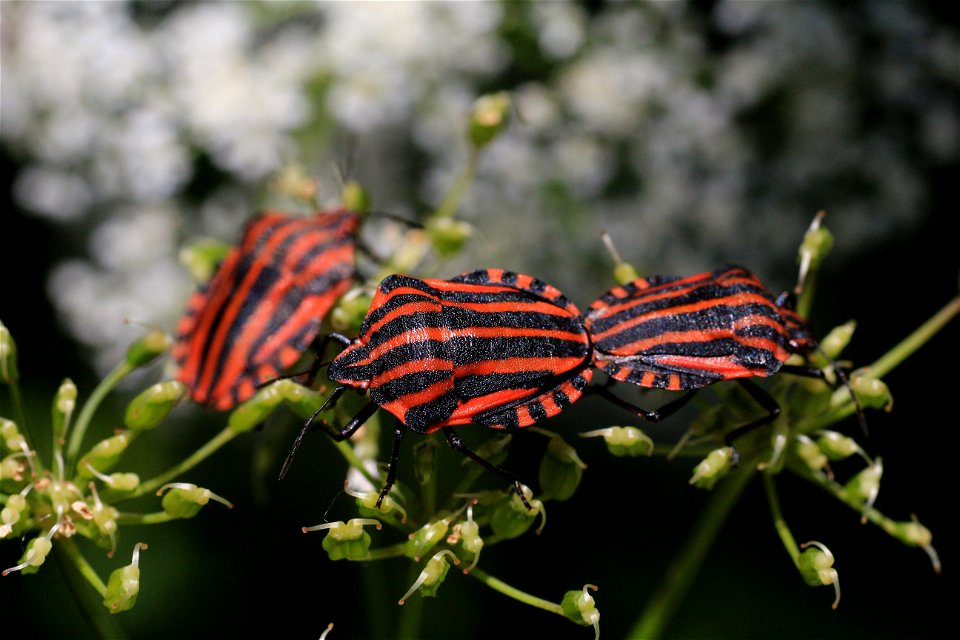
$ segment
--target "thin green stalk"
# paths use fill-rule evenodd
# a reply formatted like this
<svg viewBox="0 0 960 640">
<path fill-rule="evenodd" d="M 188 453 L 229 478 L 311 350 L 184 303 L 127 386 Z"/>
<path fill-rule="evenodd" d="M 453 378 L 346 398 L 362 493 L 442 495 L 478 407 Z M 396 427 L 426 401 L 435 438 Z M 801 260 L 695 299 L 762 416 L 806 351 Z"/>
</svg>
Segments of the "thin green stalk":
<svg viewBox="0 0 960 640">
<path fill-rule="evenodd" d="M 471 146 L 467 160 L 463 169 L 460 173 L 443 200 L 431 217 L 438 219 L 446 217 L 452 217 L 459 207 L 465 193 L 472 183 L 475 177 L 479 153 L 476 147 Z"/>
<path fill-rule="evenodd" d="M 30 431 L 27 427 L 26 418 L 23 408 L 22 400 L 19 389 L 19 385 L 16 381 L 8 385 L 10 390 L 11 398 L 16 421 L 20 432 L 28 446 L 31 450 L 35 450 L 30 440 L 29 435 Z"/>
<path fill-rule="evenodd" d="M 668 569 L 659 589 L 653 596 L 629 633 L 628 638 L 658 638 L 679 608 L 715 539 L 741 494 L 755 473 L 755 469 L 741 466 L 737 473 L 733 474 L 718 486 L 696 525 L 692 528 L 693 532 Z"/>
<path fill-rule="evenodd" d="M 876 378 L 881 378 L 911 355 L 928 341 L 950 321 L 960 313 L 960 295 L 949 302 L 925 323 L 867 368 L 866 375 Z"/>
<path fill-rule="evenodd" d="M 473 568 L 468 575 L 477 579 L 487 586 L 505 595 L 525 604 L 566 617 L 560 604 L 554 603 L 527 593 L 520 590 L 490 575 L 478 568 Z"/>
<path fill-rule="evenodd" d="M 102 599 L 106 592 L 106 586 L 79 551 L 72 539 L 60 538 L 53 548 L 57 562 L 82 613 L 94 629 L 100 638 L 124 638 L 125 634 L 113 616 L 103 604 Z"/>
<path fill-rule="evenodd" d="M 800 550 L 782 514 L 774 480 L 773 474 L 763 472 L 762 477 L 764 486 L 772 516 L 775 528 L 785 548 L 796 566 L 799 562 Z"/>
<path fill-rule="evenodd" d="M 225 428 L 213 438 L 190 456 L 161 474 L 139 485 L 134 491 L 127 493 L 107 491 L 101 496 L 105 501 L 113 503 L 138 497 L 154 490 L 181 474 L 193 468 L 238 435 L 237 431 L 229 428 Z"/>
<path fill-rule="evenodd" d="M 116 520 L 118 524 L 123 525 L 127 524 L 132 525 L 145 525 L 162 523 L 180 519 L 165 512 L 161 511 L 147 514 L 141 514 L 123 513 L 119 514 Z"/>
<path fill-rule="evenodd" d="M 349 465 L 359 471 L 370 484 L 375 487 L 379 485 L 381 481 L 370 473 L 359 456 L 357 456 L 351 444 L 345 440 L 340 441 L 333 441 L 336 447 L 347 461 Z"/>
<path fill-rule="evenodd" d="M 69 443 L 66 452 L 66 461 L 67 471 L 64 477 L 70 477 L 74 474 L 76 460 L 86 432 L 90 424 L 93 415 L 105 396 L 117 385 L 120 380 L 133 371 L 135 367 L 127 362 L 123 362 L 112 371 L 99 383 L 83 406 L 69 439 Z"/>
</svg>

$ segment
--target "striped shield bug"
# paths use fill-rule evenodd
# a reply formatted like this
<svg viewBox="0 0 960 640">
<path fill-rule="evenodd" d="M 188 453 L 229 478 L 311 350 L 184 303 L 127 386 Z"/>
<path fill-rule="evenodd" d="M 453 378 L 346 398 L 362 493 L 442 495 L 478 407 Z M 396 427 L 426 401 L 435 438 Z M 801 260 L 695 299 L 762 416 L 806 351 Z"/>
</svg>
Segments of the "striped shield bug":
<svg viewBox="0 0 960 640">
<path fill-rule="evenodd" d="M 319 333 L 322 320 L 337 300 L 350 286 L 354 273 L 356 238 L 360 217 L 356 212 L 341 207 L 320 212 L 308 217 L 293 216 L 270 210 L 257 215 L 246 224 L 240 244 L 230 250 L 211 280 L 191 297 L 177 328 L 178 336 L 171 355 L 179 368 L 178 379 L 189 387 L 194 401 L 226 411 L 252 396 L 257 387 L 280 376 L 282 371 L 295 363 Z"/>
<path fill-rule="evenodd" d="M 727 434 L 727 443 L 746 431 L 774 420 L 780 412 L 777 402 L 750 379 L 757 377 L 767 377 L 781 371 L 824 379 L 824 373 L 817 368 L 783 364 L 793 354 L 808 355 L 819 347 L 805 321 L 790 308 L 791 294 L 785 292 L 776 297 L 747 269 L 737 266 L 726 266 L 716 270 L 687 277 L 657 276 L 641 278 L 611 289 L 590 305 L 584 321 L 593 343 L 593 364 L 614 379 L 643 387 L 689 392 L 655 411 L 642 410 L 619 399 L 602 388 L 597 389 L 601 395 L 649 420 L 656 421 L 666 417 L 684 405 L 696 390 L 719 381 L 737 380 L 753 398 L 767 410 L 768 414 Z"/>
<path fill-rule="evenodd" d="M 497 269 L 487 269 L 464 274 L 449 280 L 421 279 L 403 275 L 390 275 L 381 282 L 356 340 L 337 336 L 347 347 L 329 363 L 328 377 L 340 384 L 301 432 L 280 474 L 283 478 L 301 438 L 321 411 L 332 404 L 348 387 L 370 396 L 370 401 L 342 430 L 323 425 L 337 441 L 349 437 L 380 407 L 398 418 L 387 480 L 379 495 L 378 506 L 395 482 L 399 445 L 407 428 L 425 435 L 442 429 L 451 447 L 512 483 L 525 504 L 521 486 L 516 476 L 486 461 L 464 445 L 453 426 L 474 424 L 499 429 L 528 426 L 558 413 L 582 396 L 592 376 L 590 340 L 578 308 L 557 289 L 533 277 Z"/>
</svg>

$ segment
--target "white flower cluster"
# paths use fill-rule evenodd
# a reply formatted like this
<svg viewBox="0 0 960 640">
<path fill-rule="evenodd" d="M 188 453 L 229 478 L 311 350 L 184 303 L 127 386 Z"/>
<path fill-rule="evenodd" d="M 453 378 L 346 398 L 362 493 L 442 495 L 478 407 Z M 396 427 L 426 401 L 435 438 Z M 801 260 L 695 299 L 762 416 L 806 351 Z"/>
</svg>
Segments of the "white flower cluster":
<svg viewBox="0 0 960 640">
<path fill-rule="evenodd" d="M 75 336 L 99 350 L 102 367 L 113 363 L 132 335 L 119 330 L 123 316 L 172 327 L 191 285 L 175 258 L 186 235 L 210 234 L 234 241 L 268 177 L 290 161 L 305 162 L 316 175 L 329 180 L 329 158 L 344 159 L 343 134 L 361 141 L 359 174 L 381 208 L 406 213 L 437 202 L 465 157 L 465 114 L 480 91 L 512 88 L 516 115 L 505 133 L 488 148 L 461 214 L 478 228 L 479 237 L 449 270 L 493 266 L 530 271 L 587 300 L 608 285 L 599 234 L 609 230 L 624 257 L 648 271 L 684 273 L 737 259 L 762 273 L 791 254 L 815 210 L 826 208 L 842 249 L 894 233 L 914 222 L 929 195 L 922 171 L 957 154 L 958 35 L 907 3 L 867 3 L 860 8 L 856 33 L 842 7 L 809 3 L 720 3 L 707 15 L 684 3 L 612 3 L 589 9 L 574 2 L 511 5 L 491 2 L 209 3 L 44 2 L 2 4 L 3 82 L 0 138 L 21 167 L 13 194 L 22 208 L 68 225 L 89 256 L 60 264 L 51 275 L 49 292 Z"/>
</svg>

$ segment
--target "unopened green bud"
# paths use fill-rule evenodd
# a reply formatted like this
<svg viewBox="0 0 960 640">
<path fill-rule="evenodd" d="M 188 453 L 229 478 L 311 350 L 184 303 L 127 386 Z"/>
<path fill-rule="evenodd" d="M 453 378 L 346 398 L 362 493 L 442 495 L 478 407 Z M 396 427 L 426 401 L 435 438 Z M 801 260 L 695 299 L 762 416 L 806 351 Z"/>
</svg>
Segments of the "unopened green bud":
<svg viewBox="0 0 960 640">
<path fill-rule="evenodd" d="M 863 455 L 863 451 L 854 439 L 850 437 L 834 431 L 822 431 L 817 434 L 817 444 L 821 451 L 832 461 L 837 461 L 845 459 L 856 453 Z"/>
<path fill-rule="evenodd" d="M 282 391 L 284 380 L 280 380 L 269 384 L 258 391 L 249 399 L 232 411 L 228 419 L 228 427 L 238 433 L 244 433 L 252 430 L 264 422 L 284 399 Z"/>
<path fill-rule="evenodd" d="M 829 252 L 833 243 L 833 234 L 825 227 L 821 226 L 822 220 L 826 214 L 821 210 L 815 217 L 805 234 L 799 250 L 799 257 L 801 264 L 801 275 L 811 271 L 815 271 L 822 260 Z"/>
<path fill-rule="evenodd" d="M 8 385 L 16 384 L 19 380 L 19 376 L 17 364 L 17 351 L 16 344 L 11 334 L 6 326 L 0 320 L 0 381 Z"/>
<path fill-rule="evenodd" d="M 450 566 L 446 560 L 447 556 L 452 557 L 454 564 L 459 565 L 459 560 L 453 552 L 447 549 L 434 554 L 421 572 L 417 579 L 405 595 L 397 603 L 402 606 L 408 598 L 418 589 L 423 597 L 431 597 L 435 596 L 440 585 L 444 581 Z"/>
<path fill-rule="evenodd" d="M 172 517 L 187 519 L 194 516 L 212 499 L 232 509 L 232 503 L 206 489 L 187 483 L 171 483 L 161 487 L 156 493 L 163 496 L 162 505 L 165 512 Z M 162 494 L 169 489 L 166 495 Z"/>
<path fill-rule="evenodd" d="M 90 479 L 94 477 L 93 470 L 103 472 L 110 470 L 119 460 L 132 438 L 131 431 L 122 431 L 116 435 L 99 442 L 86 454 L 80 459 L 77 469 L 78 475 L 84 479 Z"/>
<path fill-rule="evenodd" d="M 546 519 L 545 510 L 541 501 L 532 499 L 533 492 L 526 486 L 521 486 L 525 496 L 532 509 L 528 509 L 518 494 L 513 493 L 509 499 L 502 502 L 493 510 L 490 525 L 495 534 L 504 538 L 515 538 L 525 533 L 533 523 L 537 516 L 541 515 L 541 526 L 536 530 L 539 534 L 545 525 Z"/>
<path fill-rule="evenodd" d="M 348 483 L 345 483 L 344 491 L 349 495 L 355 498 L 360 514 L 368 518 L 381 517 L 396 511 L 400 516 L 401 523 L 405 523 L 407 518 L 406 512 L 400 504 L 388 494 L 382 499 L 378 510 L 376 502 L 380 499 L 378 491 L 362 491 L 351 488 Z"/>
<path fill-rule="evenodd" d="M 305 420 L 313 416 L 327 398 L 322 393 L 304 386 L 290 379 L 283 379 L 276 383 L 281 394 L 285 405 L 293 411 L 296 415 Z"/>
<path fill-rule="evenodd" d="M 870 508 L 874 503 L 879 493 L 880 483 L 883 471 L 882 459 L 878 456 L 875 461 L 847 482 L 845 486 L 846 491 L 854 498 L 863 502 L 865 508 Z M 863 523 L 867 521 L 865 513 L 862 518 Z"/>
<path fill-rule="evenodd" d="M 830 358 L 835 359 L 839 356 L 849 343 L 856 328 L 856 323 L 853 319 L 832 329 L 819 343 L 820 350 Z"/>
<path fill-rule="evenodd" d="M 504 128 L 508 120 L 510 105 L 510 95 L 506 92 L 498 92 L 482 96 L 475 101 L 470 120 L 468 136 L 471 143 L 477 149 L 483 148 L 497 137 Z"/>
<path fill-rule="evenodd" d="M 139 476 L 135 473 L 115 473 L 108 475 L 102 473 L 88 466 L 89 471 L 97 478 L 102 481 L 105 485 L 111 489 L 119 491 L 131 491 L 135 489 L 139 486 Z"/>
<path fill-rule="evenodd" d="M 54 439 L 58 446 L 63 444 L 67 427 L 76 405 L 77 391 L 76 385 L 68 378 L 62 382 L 55 395 L 53 405 L 51 411 Z"/>
<path fill-rule="evenodd" d="M 345 209 L 352 212 L 359 213 L 365 213 L 370 211 L 372 204 L 371 198 L 368 191 L 357 181 L 352 180 L 345 182 L 342 193 L 342 203 Z"/>
<path fill-rule="evenodd" d="M 473 519 L 473 505 L 475 501 L 467 507 L 467 521 L 462 522 L 455 526 L 456 541 L 448 537 L 447 544 L 455 544 L 458 539 L 467 558 L 471 560 L 471 564 L 462 570 L 466 575 L 477 565 L 484 542 L 479 533 L 479 526 Z"/>
<path fill-rule="evenodd" d="M 219 265 L 227 255 L 231 248 L 229 244 L 214 239 L 198 239 L 183 247 L 179 253 L 179 261 L 187 269 L 194 281 L 201 284 L 209 281 L 213 276 Z"/>
<path fill-rule="evenodd" d="M 52 549 L 52 538 L 61 525 L 57 523 L 45 535 L 33 539 L 28 542 L 25 552 L 21 557 L 18 565 L 4 570 L 0 575 L 5 576 L 16 571 L 20 571 L 25 574 L 36 573 L 39 569 Z"/>
<path fill-rule="evenodd" d="M 654 444 L 651 438 L 638 428 L 629 426 L 625 427 L 614 426 L 607 428 L 581 433 L 581 437 L 603 437 L 610 453 L 618 457 L 629 456 L 648 456 L 652 455 Z"/>
<path fill-rule="evenodd" d="M 561 602 L 561 607 L 565 616 L 574 623 L 584 626 L 593 626 L 595 630 L 595 640 L 599 640 L 599 622 L 600 614 L 596 607 L 594 598 L 590 595 L 588 590 L 598 591 L 595 585 L 587 584 L 580 590 L 574 590 L 566 592 Z"/>
<path fill-rule="evenodd" d="M 373 525 L 379 531 L 382 526 L 378 520 L 365 518 L 354 518 L 345 523 L 341 521 L 306 527 L 301 530 L 305 533 L 313 531 L 328 530 L 328 534 L 323 539 L 322 546 L 327 552 L 331 560 L 362 560 L 367 558 L 372 540 L 369 534 L 362 528 L 366 525 Z"/>
<path fill-rule="evenodd" d="M 620 285 L 624 285 L 639 279 L 639 273 L 633 265 L 625 262 L 622 262 L 615 265 L 613 273 L 615 281 Z"/>
<path fill-rule="evenodd" d="M 145 543 L 137 543 L 134 548 L 131 564 L 115 570 L 109 576 L 103 601 L 104 606 L 108 608 L 112 613 L 117 613 L 131 609 L 136 603 L 140 587 L 140 578 L 139 557 L 140 551 L 148 548 Z"/>
<path fill-rule="evenodd" d="M 187 387 L 179 381 L 167 381 L 153 385 L 136 396 L 127 407 L 125 417 L 125 425 L 132 430 L 144 430 L 151 429 L 163 421 L 175 405 L 179 403 L 187 394 Z"/>
<path fill-rule="evenodd" d="M 550 438 L 546 452 L 541 461 L 539 472 L 539 482 L 543 491 L 553 499 L 560 501 L 568 500 L 573 494 L 581 481 L 583 472 L 587 465 L 582 462 L 574 448 L 567 443 L 558 434 L 534 427 L 530 428 Z"/>
<path fill-rule="evenodd" d="M 410 534 L 404 548 L 404 555 L 417 561 L 431 550 L 435 546 L 446 537 L 449 527 L 449 521 L 446 519 L 442 519 L 428 523 L 416 531 Z"/>
<path fill-rule="evenodd" d="M 906 544 L 922 548 L 930 558 L 935 572 L 939 574 L 941 571 L 941 564 L 937 553 L 932 546 L 932 534 L 928 528 L 924 526 L 914 517 L 911 521 L 895 523 L 890 533 Z"/>
<path fill-rule="evenodd" d="M 695 468 L 689 483 L 700 488 L 712 489 L 716 482 L 729 473 L 735 461 L 735 452 L 732 447 L 723 447 L 711 451 Z"/>
<path fill-rule="evenodd" d="M 429 218 L 425 226 L 432 245 L 437 254 L 442 257 L 450 257 L 459 253 L 473 232 L 473 228 L 469 223 L 445 216 Z"/>
<path fill-rule="evenodd" d="M 893 405 L 892 395 L 886 383 L 879 379 L 871 376 L 867 370 L 859 370 L 852 373 L 850 377 L 850 385 L 861 404 L 865 408 L 881 408 L 887 412 L 891 412 Z M 835 391 L 831 402 L 835 406 L 849 400 L 849 392 L 844 387 Z"/>
<path fill-rule="evenodd" d="M 812 541 L 801 545 L 802 551 L 797 561 L 797 565 L 804 580 L 810 586 L 834 585 L 836 596 L 832 608 L 836 609 L 840 600 L 840 591 L 838 573 L 833 567 L 834 557 L 827 547 L 818 542 Z"/>
<path fill-rule="evenodd" d="M 798 456 L 811 470 L 818 471 L 824 469 L 828 463 L 828 458 L 821 450 L 817 443 L 806 436 L 801 434 L 795 437 L 794 451 Z"/>
<path fill-rule="evenodd" d="M 372 298 L 366 295 L 359 289 L 354 289 L 340 298 L 330 314 L 331 326 L 337 331 L 354 333 L 358 331 L 371 306 Z"/>
<path fill-rule="evenodd" d="M 133 342 L 128 349 L 126 355 L 126 360 L 129 365 L 136 367 L 142 367 L 147 365 L 167 350 L 172 342 L 170 336 L 158 329 L 149 332 L 144 336 Z"/>
<path fill-rule="evenodd" d="M 0 483 L 4 490 L 8 490 L 8 485 L 15 485 L 24 481 L 26 466 L 23 454 L 11 454 L 0 460 Z"/>
<path fill-rule="evenodd" d="M 25 438 L 19 431 L 17 424 L 11 420 L 0 417 L 0 437 L 6 449 L 11 452 L 22 453 L 26 444 Z"/>
</svg>

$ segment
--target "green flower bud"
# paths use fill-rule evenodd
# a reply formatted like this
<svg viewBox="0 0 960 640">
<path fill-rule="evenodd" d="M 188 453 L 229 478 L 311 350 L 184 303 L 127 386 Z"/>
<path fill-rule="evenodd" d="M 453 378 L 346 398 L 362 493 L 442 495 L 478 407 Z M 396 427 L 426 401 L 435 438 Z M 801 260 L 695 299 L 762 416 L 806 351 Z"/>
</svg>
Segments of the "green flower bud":
<svg viewBox="0 0 960 640">
<path fill-rule="evenodd" d="M 240 433 L 251 431 L 267 419 L 284 399 L 282 391 L 285 380 L 278 380 L 262 388 L 253 396 L 231 412 L 228 419 L 228 427 L 235 432 Z"/>
<path fill-rule="evenodd" d="M 425 226 L 432 245 L 437 254 L 442 257 L 450 257 L 459 253 L 473 232 L 473 228 L 469 223 L 451 218 L 446 216 L 429 218 Z"/>
<path fill-rule="evenodd" d="M 448 544 L 455 544 L 458 539 L 467 558 L 472 560 L 470 565 L 463 570 L 464 574 L 469 573 L 477 564 L 484 542 L 479 534 L 479 525 L 472 519 L 474 502 L 467 507 L 467 522 L 462 522 L 455 526 L 455 540 L 447 539 Z"/>
<path fill-rule="evenodd" d="M 526 532 L 539 514 L 541 518 L 541 524 L 536 533 L 540 533 L 545 525 L 546 519 L 545 510 L 541 501 L 532 499 L 533 492 L 526 486 L 521 487 L 532 509 L 528 509 L 518 494 L 512 493 L 510 499 L 502 501 L 493 511 L 490 524 L 491 528 L 495 534 L 503 538 L 516 538 Z"/>
<path fill-rule="evenodd" d="M 52 538 L 60 527 L 59 522 L 49 530 L 47 534 L 30 540 L 24 553 L 21 557 L 19 565 L 3 570 L 0 576 L 6 576 L 11 573 L 16 571 L 20 571 L 25 574 L 36 573 L 39 569 L 52 549 Z"/>
<path fill-rule="evenodd" d="M 362 186 L 359 182 L 352 180 L 345 182 L 342 193 L 342 205 L 349 211 L 357 213 L 365 213 L 371 211 L 372 202 L 369 194 Z"/>
<path fill-rule="evenodd" d="M 716 482 L 729 473 L 735 461 L 735 450 L 731 447 L 723 447 L 714 450 L 696 466 L 689 483 L 700 488 L 712 489 Z"/>
<path fill-rule="evenodd" d="M 449 520 L 442 519 L 428 523 L 410 535 L 405 545 L 404 552 L 405 556 L 417 561 L 427 553 L 435 546 L 446 537 L 449 526 Z"/>
<path fill-rule="evenodd" d="M 89 480 L 94 477 L 94 471 L 104 472 L 109 470 L 117 463 L 131 441 L 132 435 L 130 431 L 122 431 L 116 435 L 99 442 L 86 454 L 79 460 L 77 471 L 79 477 Z"/>
<path fill-rule="evenodd" d="M 599 640 L 599 622 L 600 614 L 596 607 L 594 598 L 589 594 L 588 590 L 598 591 L 595 585 L 587 584 L 580 590 L 574 590 L 566 592 L 561 602 L 561 607 L 565 616 L 574 623 L 584 626 L 593 626 L 595 630 L 595 640 Z"/>
<path fill-rule="evenodd" d="M 25 496 L 18 493 L 14 493 L 8 497 L 6 505 L 0 511 L 0 539 L 9 536 L 23 528 L 18 526 L 18 524 L 22 524 L 22 514 L 28 510 Z"/>
<path fill-rule="evenodd" d="M 145 543 L 137 543 L 134 548 L 131 564 L 115 570 L 109 576 L 103 601 L 104 606 L 108 608 L 112 613 L 117 613 L 131 609 L 136 603 L 140 586 L 140 576 L 139 559 L 140 551 L 148 548 Z"/>
<path fill-rule="evenodd" d="M 840 600 L 840 591 L 838 573 L 833 567 L 834 557 L 826 546 L 816 541 L 812 541 L 799 546 L 804 550 L 798 558 L 797 565 L 804 580 L 810 586 L 834 585 L 836 597 L 831 608 L 836 609 Z"/>
<path fill-rule="evenodd" d="M 823 470 L 828 464 L 828 458 L 822 451 L 818 444 L 806 436 L 801 434 L 795 437 L 794 451 L 798 456 L 806 464 L 809 469 L 816 471 Z"/>
<path fill-rule="evenodd" d="M 157 491 L 157 495 L 163 495 L 165 491 L 170 490 L 162 499 L 162 505 L 165 512 L 172 517 L 186 519 L 194 516 L 212 499 L 232 509 L 232 503 L 206 489 L 187 483 L 170 483 L 163 486 Z"/>
<path fill-rule="evenodd" d="M 19 379 L 19 374 L 17 364 L 17 350 L 15 342 L 11 334 L 5 325 L 0 320 L 0 381 L 8 385 L 12 385 L 17 383 Z"/>
<path fill-rule="evenodd" d="M 179 253 L 179 261 L 187 269 L 194 281 L 201 284 L 210 281 L 219 265 L 230 251 L 230 245 L 219 240 L 207 239 L 198 239 L 183 247 Z"/>
<path fill-rule="evenodd" d="M 535 431 L 549 437 L 549 443 L 539 469 L 539 483 L 545 494 L 558 501 L 568 500 L 573 494 L 581 481 L 583 472 L 586 466 L 577 455 L 576 450 L 567 443 L 557 434 L 535 427 L 530 427 Z"/>
<path fill-rule="evenodd" d="M 303 527 L 302 531 L 306 533 L 311 531 L 330 530 L 321 543 L 332 561 L 345 559 L 352 560 L 363 560 L 367 558 L 372 540 L 369 534 L 363 530 L 363 525 L 374 525 L 378 531 L 382 526 L 378 520 L 363 518 L 354 518 L 345 523 L 341 521 L 317 525 L 310 527 Z"/>
<path fill-rule="evenodd" d="M 805 234 L 799 250 L 801 281 L 805 279 L 807 272 L 816 271 L 821 261 L 829 252 L 833 243 L 833 235 L 826 227 L 822 227 L 821 223 L 826 214 L 824 211 L 820 211 L 815 217 Z"/>
<path fill-rule="evenodd" d="M 874 462 L 851 479 L 845 486 L 846 491 L 855 499 L 863 501 L 865 510 L 873 505 L 879 493 L 880 483 L 883 471 L 882 459 L 878 456 Z M 862 522 L 867 522 L 865 513 L 862 517 Z"/>
<path fill-rule="evenodd" d="M 77 391 L 76 385 L 68 378 L 62 382 L 55 395 L 53 405 L 51 411 L 54 439 L 58 446 L 64 443 L 66 430 L 76 405 Z"/>
<path fill-rule="evenodd" d="M 101 473 L 95 469 L 88 465 L 88 469 L 93 476 L 102 481 L 108 488 L 118 491 L 131 491 L 135 489 L 139 486 L 139 476 L 135 473 L 115 473 L 108 475 Z"/>
<path fill-rule="evenodd" d="M 130 365 L 136 367 L 142 367 L 148 365 L 155 359 L 166 351 L 172 343 L 170 336 L 158 329 L 151 331 L 131 344 L 126 353 L 126 362 Z"/>
<path fill-rule="evenodd" d="M 580 437 L 603 437 L 610 453 L 618 457 L 631 456 L 651 456 L 655 445 L 651 438 L 641 430 L 632 426 L 624 427 L 615 426 L 608 428 L 581 433 Z"/>
<path fill-rule="evenodd" d="M 26 467 L 23 454 L 11 454 L 0 460 L 0 484 L 5 492 L 8 490 L 13 491 L 17 489 L 13 488 L 24 481 Z"/>
<path fill-rule="evenodd" d="M 151 429 L 163 421 L 175 405 L 179 403 L 187 394 L 187 387 L 179 381 L 168 381 L 153 385 L 136 396 L 127 407 L 125 415 L 125 424 L 129 429 L 138 431 Z"/>
<path fill-rule="evenodd" d="M 942 569 L 938 554 L 931 544 L 932 538 L 932 534 L 928 528 L 924 526 L 913 516 L 910 521 L 892 523 L 892 526 L 885 526 L 884 529 L 905 544 L 922 548 L 929 556 L 933 566 L 934 571 L 939 574 Z"/>
<path fill-rule="evenodd" d="M 887 412 L 891 412 L 893 405 L 893 399 L 888 387 L 882 380 L 870 376 L 867 370 L 859 370 L 852 373 L 850 377 L 850 385 L 861 404 L 865 408 L 881 408 Z M 831 404 L 837 406 L 849 400 L 849 391 L 843 388 L 836 390 L 831 400 Z"/>
<path fill-rule="evenodd" d="M 832 461 L 837 461 L 845 459 L 856 453 L 866 457 L 863 451 L 854 439 L 834 431 L 822 431 L 817 434 L 817 444 L 821 451 Z"/>
<path fill-rule="evenodd" d="M 613 274 L 615 281 L 620 285 L 625 285 L 636 280 L 640 277 L 639 273 L 634 266 L 624 261 L 620 255 L 608 233 L 604 231 L 601 237 L 604 244 L 608 252 L 612 257 L 615 264 Z"/>
<path fill-rule="evenodd" d="M 346 481 L 344 491 L 349 495 L 355 498 L 360 514 L 368 518 L 381 517 L 395 511 L 401 516 L 400 520 L 401 524 L 406 523 L 407 518 L 407 514 L 403 507 L 394 499 L 388 494 L 382 500 L 378 510 L 376 503 L 379 499 L 379 492 L 375 491 L 361 491 L 352 489 Z"/>
<path fill-rule="evenodd" d="M 397 602 L 401 606 L 418 589 L 423 597 L 433 597 L 444 580 L 448 572 L 450 566 L 446 560 L 446 556 L 452 557 L 454 564 L 459 565 L 459 559 L 448 549 L 437 553 L 429 560 L 417 579 L 404 596 Z"/>
<path fill-rule="evenodd" d="M 475 148 L 480 149 L 484 147 L 494 140 L 506 126 L 510 109 L 510 95 L 506 92 L 499 92 L 483 95 L 475 101 L 469 124 L 468 136 L 471 143 Z"/>
<path fill-rule="evenodd" d="M 5 447 L 9 452 L 22 453 L 27 445 L 26 440 L 20 432 L 16 423 L 11 420 L 0 417 L 0 440 L 2 440 Z"/>
<path fill-rule="evenodd" d="M 296 415 L 305 420 L 313 416 L 322 405 L 326 398 L 321 392 L 310 389 L 290 379 L 283 379 L 275 383 L 283 399 L 284 404 L 293 411 Z"/>
<path fill-rule="evenodd" d="M 820 350 L 830 358 L 835 359 L 839 356 L 849 343 L 856 328 L 856 322 L 851 320 L 832 329 L 819 343 Z M 819 363 L 816 357 L 819 353 L 814 356 L 814 361 Z"/>
</svg>

